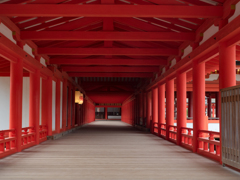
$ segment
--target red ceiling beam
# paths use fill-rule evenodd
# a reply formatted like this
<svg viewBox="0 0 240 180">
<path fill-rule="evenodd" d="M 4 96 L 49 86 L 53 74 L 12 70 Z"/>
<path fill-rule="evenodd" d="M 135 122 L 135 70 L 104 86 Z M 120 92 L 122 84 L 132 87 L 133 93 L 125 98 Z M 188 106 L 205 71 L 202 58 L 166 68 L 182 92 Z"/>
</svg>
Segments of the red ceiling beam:
<svg viewBox="0 0 240 180">
<path fill-rule="evenodd" d="M 161 56 L 178 55 L 178 49 L 162 48 L 39 48 L 38 51 L 39 54 L 56 55 L 127 55 L 135 55 L 144 56 L 142 55 L 151 56 Z"/>
<path fill-rule="evenodd" d="M 62 31 L 42 31 L 38 32 L 34 31 L 25 31 L 21 32 L 21 39 L 30 40 L 80 40 L 113 41 L 194 41 L 195 39 L 195 33 L 187 33 L 165 32 L 80 32 L 74 31 L 76 32 Z"/>
<path fill-rule="evenodd" d="M 158 5 L 160 6 L 152 5 L 136 5 L 138 6 L 130 5 L 132 6 L 126 5 L 75 5 L 63 4 L 51 5 L 53 4 L 35 5 L 30 4 L 24 5 L 18 5 L 0 4 L 0 15 L 7 16 L 23 16 L 52 17 L 56 17 L 60 16 L 67 17 L 78 17 L 82 16 L 89 17 L 145 17 L 184 18 L 214 18 L 223 16 L 223 6 L 183 6 L 173 5 L 175 6 L 167 5 Z"/>
<path fill-rule="evenodd" d="M 148 66 L 152 66 L 157 65 L 155 66 L 163 65 L 167 65 L 167 60 L 161 59 L 75 59 L 53 58 L 55 59 L 50 59 L 50 64 L 67 65 L 130 65 L 141 66 L 145 65 Z"/>
<path fill-rule="evenodd" d="M 128 77 L 145 78 L 150 78 L 152 77 L 152 73 L 69 73 L 67 74 L 71 77 Z"/>
<path fill-rule="evenodd" d="M 118 66 L 62 66 L 62 70 L 64 71 L 71 72 L 121 72 L 119 73 L 124 72 L 155 72 L 159 71 L 159 67 L 154 66 L 150 67 L 132 66 L 134 67 Z"/>
</svg>

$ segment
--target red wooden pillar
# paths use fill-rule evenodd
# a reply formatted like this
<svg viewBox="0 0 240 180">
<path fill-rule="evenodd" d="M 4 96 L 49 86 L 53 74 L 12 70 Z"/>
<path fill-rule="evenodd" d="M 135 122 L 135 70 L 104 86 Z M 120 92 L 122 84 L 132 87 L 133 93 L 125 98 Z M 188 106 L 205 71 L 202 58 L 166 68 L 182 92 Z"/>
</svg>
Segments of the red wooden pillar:
<svg viewBox="0 0 240 180">
<path fill-rule="evenodd" d="M 15 134 L 13 133 L 9 136 L 14 137 L 16 137 L 16 144 L 12 144 L 11 146 L 16 148 L 17 152 L 20 152 L 21 150 L 21 146 L 22 126 L 22 99 L 23 79 L 23 65 L 22 60 L 20 60 L 16 63 L 11 62 L 10 69 L 10 117 L 9 128 L 11 129 L 15 129 Z"/>
<path fill-rule="evenodd" d="M 154 133 L 154 123 L 158 123 L 158 88 L 156 88 L 152 90 L 152 103 L 153 101 L 152 112 L 153 112 L 152 115 L 153 118 L 152 121 L 153 119 L 152 123 L 153 121 L 152 126 L 152 133 Z"/>
<path fill-rule="evenodd" d="M 181 139 L 182 127 L 186 127 L 186 73 L 177 73 L 177 145 L 180 145 L 181 143 Z"/>
<path fill-rule="evenodd" d="M 62 102 L 62 127 L 63 131 L 66 131 L 66 127 L 67 115 L 67 80 L 64 79 L 63 82 L 63 92 L 62 97 L 63 95 L 62 99 L 63 97 Z"/>
<path fill-rule="evenodd" d="M 107 107 L 104 108 L 105 116 L 106 121 L 108 118 L 108 116 Z"/>
<path fill-rule="evenodd" d="M 188 117 L 193 117 L 193 92 L 191 91 L 192 92 L 188 92 Z"/>
<path fill-rule="evenodd" d="M 152 113 L 151 115 L 152 112 L 151 111 L 151 104 L 152 106 L 151 99 L 152 101 L 151 96 L 151 92 L 148 92 L 147 95 L 147 126 L 146 126 L 149 130 L 150 128 L 150 121 L 152 120 L 151 117 Z"/>
<path fill-rule="evenodd" d="M 52 77 L 48 77 L 48 79 L 44 80 L 43 79 L 42 86 L 42 125 L 47 125 L 48 129 L 48 135 L 51 136 L 52 134 Z"/>
<path fill-rule="evenodd" d="M 143 126 L 146 126 L 146 122 L 147 112 L 147 94 L 145 93 L 143 93 Z"/>
<path fill-rule="evenodd" d="M 199 130 L 205 130 L 205 85 L 205 63 L 201 63 L 200 65 L 197 61 L 194 61 L 193 64 L 193 152 L 197 152 L 198 146 L 198 140 L 197 142 L 198 134 Z"/>
<path fill-rule="evenodd" d="M 212 107 L 211 100 L 211 96 L 210 94 L 207 100 L 208 108 L 208 117 L 210 118 L 212 116 L 211 113 L 212 115 L 211 111 Z"/>
<path fill-rule="evenodd" d="M 236 46 L 233 46 L 229 47 L 224 43 L 220 43 L 219 48 L 219 85 L 220 89 L 229 87 L 237 85 L 236 84 Z"/>
<path fill-rule="evenodd" d="M 158 134 L 160 137 L 161 133 L 161 124 L 165 123 L 165 84 L 161 85 L 159 85 L 158 88 Z"/>
<path fill-rule="evenodd" d="M 220 43 L 219 46 L 219 90 L 236 85 L 236 46 L 228 46 L 224 43 Z M 221 95 L 218 94 L 218 97 L 215 98 L 219 100 L 216 103 L 218 102 L 217 108 L 217 112 L 219 116 L 220 120 L 221 118 Z M 220 129 L 220 139 L 222 139 L 221 136 L 222 136 L 221 131 L 221 120 L 219 121 Z M 220 148 L 222 145 L 222 141 L 220 141 Z M 222 158 L 222 152 L 221 150 L 220 155 Z"/>
<path fill-rule="evenodd" d="M 72 114 L 71 109 L 71 103 L 72 99 L 71 94 L 72 91 L 71 86 L 69 83 L 68 90 L 68 103 L 67 101 L 68 105 L 68 109 L 67 112 L 68 110 L 68 115 L 67 119 L 68 123 L 67 129 L 71 129 L 71 112 Z"/>
<path fill-rule="evenodd" d="M 76 108 L 75 103 L 75 89 L 77 88 L 73 87 L 72 94 L 72 120 L 71 118 L 72 123 L 72 127 L 75 127 L 75 112 Z"/>
<path fill-rule="evenodd" d="M 39 125 L 40 107 L 40 73 L 38 70 L 34 73 L 30 73 L 30 92 L 29 109 L 29 125 L 30 127 L 34 127 L 35 137 L 35 143 L 38 144 L 39 144 Z"/>
<path fill-rule="evenodd" d="M 173 79 L 171 80 L 167 80 L 166 83 L 166 140 L 170 139 L 169 138 L 169 127 L 170 125 L 174 125 L 174 81 Z"/>
<path fill-rule="evenodd" d="M 56 133 L 60 133 L 60 80 L 57 79 L 56 84 L 56 116 L 55 114 L 56 120 Z"/>
</svg>

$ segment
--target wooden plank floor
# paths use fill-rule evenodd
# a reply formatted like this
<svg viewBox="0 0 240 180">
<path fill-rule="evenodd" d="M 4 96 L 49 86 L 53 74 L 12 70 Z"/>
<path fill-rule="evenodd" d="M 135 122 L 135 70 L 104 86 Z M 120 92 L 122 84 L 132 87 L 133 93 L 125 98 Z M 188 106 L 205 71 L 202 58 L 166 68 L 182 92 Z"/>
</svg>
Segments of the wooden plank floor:
<svg viewBox="0 0 240 180">
<path fill-rule="evenodd" d="M 50 180 L 70 180 L 89 179 L 100 180 L 104 179 L 111 180 L 124 180 L 128 179 L 135 180 L 141 179 L 146 180 L 158 179 L 169 180 L 167 179 L 178 180 L 240 180 L 240 174 L 222 166 L 213 161 L 193 153 L 187 150 L 148 133 L 141 132 L 122 122 L 118 121 L 96 121 L 75 132 L 55 141 L 47 141 L 37 146 L 25 150 L 21 152 L 0 160 L 0 179 L 9 180 L 7 179 L 22 180 L 32 179 L 41 180 L 45 179 Z"/>
</svg>

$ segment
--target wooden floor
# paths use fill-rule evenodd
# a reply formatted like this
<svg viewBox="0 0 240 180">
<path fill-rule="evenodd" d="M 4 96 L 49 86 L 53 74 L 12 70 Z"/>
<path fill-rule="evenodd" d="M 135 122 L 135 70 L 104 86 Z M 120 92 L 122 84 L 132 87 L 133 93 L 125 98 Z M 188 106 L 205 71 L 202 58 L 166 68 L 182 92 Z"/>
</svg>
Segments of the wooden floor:
<svg viewBox="0 0 240 180">
<path fill-rule="evenodd" d="M 193 153 L 187 150 L 148 133 L 141 132 L 122 122 L 118 121 L 96 121 L 73 133 L 54 141 L 50 140 L 21 152 L 0 160 L 0 179 L 26 180 L 28 179 L 41 180 L 45 179 L 50 180 L 70 180 L 89 179 L 100 180 L 104 179 L 113 180 L 124 180 L 128 179 L 135 180 L 141 179 L 145 180 L 160 179 L 166 180 L 170 179 L 175 180 L 240 180 L 240 174 L 222 166 L 213 161 Z"/>
</svg>

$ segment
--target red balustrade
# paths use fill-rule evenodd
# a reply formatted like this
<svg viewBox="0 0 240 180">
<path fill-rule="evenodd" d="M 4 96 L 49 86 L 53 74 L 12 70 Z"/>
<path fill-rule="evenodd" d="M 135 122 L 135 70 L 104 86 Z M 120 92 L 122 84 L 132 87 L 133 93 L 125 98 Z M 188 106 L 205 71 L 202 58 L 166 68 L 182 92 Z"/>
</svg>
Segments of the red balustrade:
<svg viewBox="0 0 240 180">
<path fill-rule="evenodd" d="M 47 140 L 47 126 L 45 125 L 40 125 L 39 128 L 39 142 L 43 142 L 43 141 Z"/>
<path fill-rule="evenodd" d="M 155 135 L 158 135 L 158 124 L 159 123 L 155 122 L 153 124 L 153 131 Z"/>
<path fill-rule="evenodd" d="M 13 129 L 9 129 L 11 130 L 4 130 L 0 131 L 0 158 L 7 156 L 16 152 L 16 143 L 15 130 Z"/>
<path fill-rule="evenodd" d="M 161 133 L 160 131 L 160 135 L 162 138 L 166 138 L 166 124 L 162 123 L 160 125 L 160 129 Z"/>
<path fill-rule="evenodd" d="M 35 135 L 34 128 L 32 127 L 24 127 L 26 128 L 22 128 L 22 132 L 21 143 L 21 148 L 22 150 L 30 147 L 34 145 L 35 145 Z"/>
<path fill-rule="evenodd" d="M 175 143 L 177 143 L 177 126 L 171 125 L 169 127 L 169 140 Z"/>
<path fill-rule="evenodd" d="M 215 140 L 215 138 L 219 138 L 220 137 L 220 133 L 218 132 L 209 131 L 205 130 L 200 130 L 198 133 L 198 153 L 207 157 L 215 160 L 220 162 L 220 141 Z"/>
<path fill-rule="evenodd" d="M 194 149 L 193 148 L 192 144 L 193 136 L 193 128 L 190 128 L 184 127 L 181 129 L 182 133 L 182 138 L 181 143 L 182 141 L 181 145 L 186 148 L 190 150 Z"/>
</svg>

